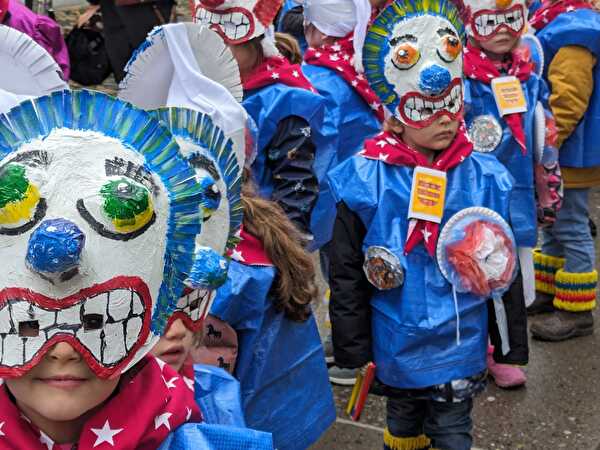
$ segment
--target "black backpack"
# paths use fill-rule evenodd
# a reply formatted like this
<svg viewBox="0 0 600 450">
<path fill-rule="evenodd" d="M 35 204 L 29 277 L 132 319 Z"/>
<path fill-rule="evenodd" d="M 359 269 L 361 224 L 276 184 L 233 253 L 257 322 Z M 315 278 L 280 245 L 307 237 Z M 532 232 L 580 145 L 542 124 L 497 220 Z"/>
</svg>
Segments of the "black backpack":
<svg viewBox="0 0 600 450">
<path fill-rule="evenodd" d="M 87 86 L 101 84 L 112 72 L 105 45 L 104 38 L 101 31 L 102 25 L 100 14 L 94 14 L 88 22 L 82 27 L 77 27 L 73 28 L 66 38 L 66 42 L 69 53 L 71 69 L 70 79 L 82 85 Z"/>
</svg>

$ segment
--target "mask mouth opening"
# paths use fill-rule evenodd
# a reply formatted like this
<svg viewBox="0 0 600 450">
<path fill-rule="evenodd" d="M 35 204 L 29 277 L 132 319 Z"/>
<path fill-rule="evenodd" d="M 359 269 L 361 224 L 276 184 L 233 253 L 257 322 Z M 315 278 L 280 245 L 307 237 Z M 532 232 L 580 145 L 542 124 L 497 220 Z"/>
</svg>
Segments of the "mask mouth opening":
<svg viewBox="0 0 600 450">
<path fill-rule="evenodd" d="M 240 7 L 236 7 L 220 10 L 207 7 L 199 3 L 196 8 L 195 17 L 196 22 L 213 30 L 219 34 L 227 43 L 234 44 L 242 43 L 248 41 L 253 36 L 255 29 L 255 22 L 253 14 L 247 9 Z"/>
<path fill-rule="evenodd" d="M 428 96 L 418 92 L 407 93 L 402 99 L 398 108 L 400 116 L 399 119 L 404 123 L 415 128 L 424 128 L 428 126 L 441 116 L 446 115 L 454 119 L 458 117 L 462 111 L 463 105 L 463 95 L 462 80 L 457 77 L 444 92 L 438 96 Z"/>
<path fill-rule="evenodd" d="M 108 378 L 122 371 L 134 357 L 146 341 L 149 335 L 152 305 L 149 289 L 143 280 L 137 277 L 121 276 L 81 290 L 65 298 L 51 298 L 24 288 L 8 288 L 0 291 L 0 377 L 8 378 L 21 376 L 37 364 L 54 345 L 60 342 L 67 342 L 83 357 L 93 372 L 100 378 Z"/>
<path fill-rule="evenodd" d="M 489 40 L 500 32 L 505 30 L 514 36 L 519 36 L 524 30 L 526 22 L 525 11 L 523 5 L 517 4 L 511 8 L 504 10 L 482 10 L 475 13 L 471 21 L 471 26 L 473 33 L 478 40 Z"/>
</svg>

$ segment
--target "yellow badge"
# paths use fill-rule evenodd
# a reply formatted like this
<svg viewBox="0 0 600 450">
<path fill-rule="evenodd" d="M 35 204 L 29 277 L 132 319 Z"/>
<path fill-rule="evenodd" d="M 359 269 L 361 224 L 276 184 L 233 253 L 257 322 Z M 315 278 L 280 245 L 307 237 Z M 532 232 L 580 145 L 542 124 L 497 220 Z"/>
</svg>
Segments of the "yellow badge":
<svg viewBox="0 0 600 450">
<path fill-rule="evenodd" d="M 525 112 L 528 110 L 526 98 L 519 79 L 514 76 L 507 76 L 494 79 L 491 85 L 499 112 L 502 117 L 508 114 L 521 113 Z"/>
<path fill-rule="evenodd" d="M 441 223 L 444 210 L 447 181 L 447 177 L 445 172 L 419 166 L 414 169 L 408 218 L 421 219 L 436 223 Z"/>
</svg>

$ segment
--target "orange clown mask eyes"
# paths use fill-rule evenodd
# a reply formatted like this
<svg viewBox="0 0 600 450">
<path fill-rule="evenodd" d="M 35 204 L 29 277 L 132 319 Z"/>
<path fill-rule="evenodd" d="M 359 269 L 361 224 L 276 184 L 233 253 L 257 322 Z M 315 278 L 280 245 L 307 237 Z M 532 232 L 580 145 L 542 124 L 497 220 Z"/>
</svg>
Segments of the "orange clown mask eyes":
<svg viewBox="0 0 600 450">
<path fill-rule="evenodd" d="M 409 42 L 405 42 L 398 44 L 393 53 L 392 61 L 397 68 L 401 70 L 406 70 L 412 68 L 420 60 L 421 56 L 419 49 L 413 44 Z"/>
<path fill-rule="evenodd" d="M 438 52 L 439 57 L 446 62 L 450 63 L 454 61 L 461 55 L 463 47 L 461 42 L 456 36 L 452 35 L 447 35 L 442 38 L 441 46 Z"/>
</svg>

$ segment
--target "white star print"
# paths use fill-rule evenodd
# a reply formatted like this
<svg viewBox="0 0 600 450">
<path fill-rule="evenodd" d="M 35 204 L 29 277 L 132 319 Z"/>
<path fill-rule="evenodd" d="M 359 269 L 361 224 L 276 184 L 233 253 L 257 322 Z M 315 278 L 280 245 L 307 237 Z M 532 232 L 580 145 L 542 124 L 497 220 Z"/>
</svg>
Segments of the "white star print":
<svg viewBox="0 0 600 450">
<path fill-rule="evenodd" d="M 275 79 L 279 79 L 280 77 L 279 73 L 275 72 L 273 72 L 271 76 L 271 78 Z"/>
<path fill-rule="evenodd" d="M 175 382 L 180 378 L 178 377 L 172 377 L 168 382 L 163 376 L 163 381 L 164 381 L 167 388 L 172 389 L 176 388 Z"/>
<path fill-rule="evenodd" d="M 97 437 L 96 441 L 94 442 L 94 448 L 103 443 L 107 443 L 114 447 L 114 437 L 118 434 L 124 430 L 122 429 L 111 429 L 110 425 L 107 419 L 104 425 L 101 429 L 96 429 L 92 428 L 91 430 Z"/>
<path fill-rule="evenodd" d="M 184 376 L 183 379 L 187 387 L 192 391 L 194 391 L 194 380 L 193 380 L 189 378 Z"/>
<path fill-rule="evenodd" d="M 3 430 L 3 428 L 5 424 L 5 422 L 0 422 L 0 436 L 5 436 L 5 434 Z"/>
<path fill-rule="evenodd" d="M 377 142 L 376 145 L 382 148 L 386 146 L 386 141 L 382 140 L 381 140 Z"/>
<path fill-rule="evenodd" d="M 481 51 L 483 52 L 480 52 L 480 57 L 483 59 L 487 59 L 487 54 L 486 56 L 485 52 Z"/>
<path fill-rule="evenodd" d="M 333 54 L 331 55 L 330 56 L 330 60 L 333 61 L 338 61 L 340 59 L 338 54 Z"/>
<path fill-rule="evenodd" d="M 292 73 L 293 76 L 297 78 L 301 77 L 300 76 L 297 70 L 294 70 Z"/>
<path fill-rule="evenodd" d="M 236 249 L 235 248 L 232 252 L 231 258 L 236 261 L 245 262 L 245 260 L 243 256 L 242 257 L 242 252 Z"/>
<path fill-rule="evenodd" d="M 337 65 L 337 70 L 341 72 L 345 71 L 344 70 L 342 67 L 338 66 Z"/>
<path fill-rule="evenodd" d="M 154 421 L 155 423 L 155 430 L 158 430 L 161 426 L 165 426 L 168 430 L 171 430 L 169 419 L 174 414 L 167 412 L 156 417 Z"/>
<path fill-rule="evenodd" d="M 189 421 L 192 415 L 192 409 L 188 407 L 186 407 L 187 414 L 186 415 L 186 421 Z"/>
<path fill-rule="evenodd" d="M 384 153 L 380 153 L 379 155 L 379 159 L 385 162 L 389 158 L 389 154 Z"/>
<path fill-rule="evenodd" d="M 378 110 L 381 105 L 377 102 L 374 102 L 370 104 L 370 107 L 374 110 Z"/>
<path fill-rule="evenodd" d="M 347 61 L 350 59 L 350 55 L 346 54 L 344 54 L 343 57 L 344 60 Z"/>
<path fill-rule="evenodd" d="M 331 47 L 334 52 L 339 52 L 341 50 L 341 46 L 340 45 L 336 43 L 337 44 L 332 45 L 332 47 Z"/>
<path fill-rule="evenodd" d="M 322 53 L 320 52 L 316 52 L 315 55 L 318 59 L 319 58 L 322 56 Z"/>
<path fill-rule="evenodd" d="M 393 138 L 389 137 L 388 138 L 387 136 L 386 141 L 392 145 L 398 145 L 398 141 Z"/>
<path fill-rule="evenodd" d="M 52 450 L 54 443 L 52 439 L 43 432 L 41 430 L 40 433 L 41 434 L 39 439 L 40 443 L 41 443 L 46 446 L 48 450 Z"/>
<path fill-rule="evenodd" d="M 361 81 L 365 79 L 364 76 L 365 75 L 360 74 L 358 76 L 357 74 L 357 79 L 361 80 Z"/>
<path fill-rule="evenodd" d="M 165 362 L 157 358 L 155 358 L 155 360 L 159 366 L 161 373 L 163 371 L 166 364 Z"/>
<path fill-rule="evenodd" d="M 351 84 L 353 87 L 357 87 L 359 83 L 358 82 L 357 80 L 353 80 L 351 83 Z"/>
<path fill-rule="evenodd" d="M 433 234 L 426 229 L 424 229 L 420 231 L 422 232 L 425 242 L 428 243 L 429 241 L 429 239 L 431 236 Z"/>
</svg>

